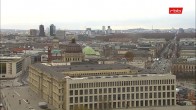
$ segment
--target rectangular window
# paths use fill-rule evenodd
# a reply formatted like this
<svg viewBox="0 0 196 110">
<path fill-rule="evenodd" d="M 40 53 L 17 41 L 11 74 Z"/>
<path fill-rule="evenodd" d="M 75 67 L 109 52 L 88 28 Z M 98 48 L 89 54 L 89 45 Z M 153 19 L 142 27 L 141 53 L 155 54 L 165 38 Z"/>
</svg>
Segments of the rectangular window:
<svg viewBox="0 0 196 110">
<path fill-rule="evenodd" d="M 108 88 L 109 93 L 111 93 L 112 92 L 112 88 Z"/>
<path fill-rule="evenodd" d="M 98 97 L 96 96 L 94 96 L 94 101 L 98 101 Z"/>
<path fill-rule="evenodd" d="M 107 93 L 107 88 L 104 88 L 104 93 Z"/>
<path fill-rule="evenodd" d="M 130 92 L 130 87 L 127 87 L 127 92 Z"/>
<path fill-rule="evenodd" d="M 158 93 L 158 98 L 163 98 L 161 96 L 161 92 Z"/>
<path fill-rule="evenodd" d="M 140 91 L 143 92 L 143 87 L 140 87 Z"/>
<path fill-rule="evenodd" d="M 80 103 L 84 102 L 83 101 L 83 97 L 81 95 L 80 99 Z"/>
<path fill-rule="evenodd" d="M 175 97 L 174 92 L 172 92 L 172 97 Z"/>
<path fill-rule="evenodd" d="M 94 89 L 94 94 L 97 94 L 97 89 Z"/>
<path fill-rule="evenodd" d="M 139 87 L 136 87 L 136 92 L 139 92 Z"/>
<path fill-rule="evenodd" d="M 145 93 L 145 99 L 148 99 L 148 93 Z"/>
<path fill-rule="evenodd" d="M 136 99 L 134 97 L 134 93 L 131 94 L 131 99 Z"/>
<path fill-rule="evenodd" d="M 150 91 L 152 91 L 152 86 L 150 86 Z"/>
<path fill-rule="evenodd" d="M 116 88 L 113 88 L 113 93 L 116 93 Z"/>
<path fill-rule="evenodd" d="M 84 98 L 85 102 L 88 102 L 88 96 L 85 96 Z"/>
<path fill-rule="evenodd" d="M 148 91 L 148 86 L 145 86 L 145 91 Z"/>
<path fill-rule="evenodd" d="M 70 90 L 70 96 L 74 95 L 73 94 L 73 90 Z"/>
<path fill-rule="evenodd" d="M 131 87 L 131 91 L 134 92 L 134 87 Z"/>
<path fill-rule="evenodd" d="M 139 99 L 139 93 L 136 93 L 136 99 Z"/>
<path fill-rule="evenodd" d="M 130 94 L 127 94 L 127 100 L 130 100 Z"/>
<path fill-rule="evenodd" d="M 116 100 L 116 95 L 114 93 L 113 98 L 113 100 Z"/>
<path fill-rule="evenodd" d="M 75 103 L 78 103 L 78 97 L 75 97 Z"/>
<path fill-rule="evenodd" d="M 149 93 L 149 98 L 152 98 L 152 93 Z"/>
<path fill-rule="evenodd" d="M 170 98 L 170 92 L 167 92 L 167 98 Z"/>
<path fill-rule="evenodd" d="M 143 99 L 143 93 L 140 93 L 140 98 Z"/>
<path fill-rule="evenodd" d="M 118 88 L 118 93 L 122 92 L 121 91 L 121 88 Z"/>
<path fill-rule="evenodd" d="M 99 94 L 102 94 L 102 88 L 99 89 Z"/>
<path fill-rule="evenodd" d="M 93 94 L 93 89 L 89 89 L 89 94 Z"/>
<path fill-rule="evenodd" d="M 80 90 L 80 95 L 83 95 L 83 90 Z"/>
<path fill-rule="evenodd" d="M 87 94 L 88 96 L 88 89 L 86 89 L 84 91 L 86 96 Z"/>
<path fill-rule="evenodd" d="M 125 92 L 125 87 L 123 87 L 122 90 L 122 92 Z"/>
<path fill-rule="evenodd" d="M 92 102 L 93 100 L 93 96 L 89 96 L 89 101 Z"/>
<path fill-rule="evenodd" d="M 168 84 L 167 89 L 168 90 L 170 90 L 170 86 Z"/>
<path fill-rule="evenodd" d="M 158 91 L 161 91 L 161 86 L 158 86 Z"/>
<path fill-rule="evenodd" d="M 108 100 L 111 101 L 112 99 L 112 95 L 108 95 Z"/>
<path fill-rule="evenodd" d="M 163 86 L 163 90 L 165 90 L 165 86 Z"/>
<path fill-rule="evenodd" d="M 154 86 L 154 91 L 157 91 L 157 86 Z"/>
<path fill-rule="evenodd" d="M 155 91 L 154 96 L 154 98 L 157 98 L 157 93 Z"/>
<path fill-rule="evenodd" d="M 121 94 L 118 94 L 118 100 L 121 100 Z"/>
<path fill-rule="evenodd" d="M 73 103 L 73 97 L 70 97 L 70 103 Z"/>
</svg>

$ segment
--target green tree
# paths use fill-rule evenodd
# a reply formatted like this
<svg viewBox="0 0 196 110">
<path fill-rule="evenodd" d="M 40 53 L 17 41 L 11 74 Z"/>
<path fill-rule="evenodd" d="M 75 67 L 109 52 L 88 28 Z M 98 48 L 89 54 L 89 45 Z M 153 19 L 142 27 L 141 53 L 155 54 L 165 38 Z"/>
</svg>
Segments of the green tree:
<svg viewBox="0 0 196 110">
<path fill-rule="evenodd" d="M 133 61 L 134 55 L 132 52 L 129 51 L 125 53 L 124 57 L 129 61 Z"/>
</svg>

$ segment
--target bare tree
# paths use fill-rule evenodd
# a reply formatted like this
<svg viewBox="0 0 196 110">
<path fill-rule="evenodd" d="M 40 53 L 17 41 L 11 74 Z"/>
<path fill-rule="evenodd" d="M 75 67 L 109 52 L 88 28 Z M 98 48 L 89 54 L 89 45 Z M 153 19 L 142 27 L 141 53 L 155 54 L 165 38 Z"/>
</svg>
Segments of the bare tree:
<svg viewBox="0 0 196 110">
<path fill-rule="evenodd" d="M 132 52 L 129 51 L 125 53 L 124 57 L 129 61 L 133 61 L 134 55 Z"/>
</svg>

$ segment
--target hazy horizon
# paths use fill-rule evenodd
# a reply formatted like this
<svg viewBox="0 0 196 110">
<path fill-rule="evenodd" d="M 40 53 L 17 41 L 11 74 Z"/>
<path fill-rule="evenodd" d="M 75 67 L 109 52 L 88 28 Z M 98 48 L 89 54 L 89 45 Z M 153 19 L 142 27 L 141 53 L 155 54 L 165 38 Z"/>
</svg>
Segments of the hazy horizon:
<svg viewBox="0 0 196 110">
<path fill-rule="evenodd" d="M 78 30 L 85 30 L 85 28 L 100 29 L 104 26 L 111 26 L 112 29 L 117 30 L 124 30 L 128 29 L 139 28 L 152 29 L 152 25 L 154 29 L 167 29 L 176 28 L 174 29 L 183 28 L 195 28 L 195 0 L 174 0 L 170 1 L 162 0 L 118 0 L 114 1 L 110 0 L 105 1 L 103 0 L 80 0 L 82 1 L 74 0 L 38 0 L 19 0 L 15 1 L 11 0 L 1 0 L 1 29 L 20 29 L 24 30 L 33 29 L 38 29 L 40 24 L 44 25 L 46 30 L 50 25 L 50 24 L 54 24 L 57 29 Z M 182 14 L 173 15 L 169 13 L 169 7 L 183 7 L 183 11 Z"/>
</svg>

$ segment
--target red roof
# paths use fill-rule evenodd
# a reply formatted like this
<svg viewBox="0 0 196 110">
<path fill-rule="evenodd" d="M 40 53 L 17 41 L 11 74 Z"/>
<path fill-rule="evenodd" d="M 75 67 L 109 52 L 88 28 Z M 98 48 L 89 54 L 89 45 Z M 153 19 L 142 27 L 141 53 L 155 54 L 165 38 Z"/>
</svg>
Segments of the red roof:
<svg viewBox="0 0 196 110">
<path fill-rule="evenodd" d="M 13 48 L 9 50 L 12 51 L 14 53 L 22 53 L 24 49 L 25 50 L 30 50 L 27 48 Z"/>
</svg>

